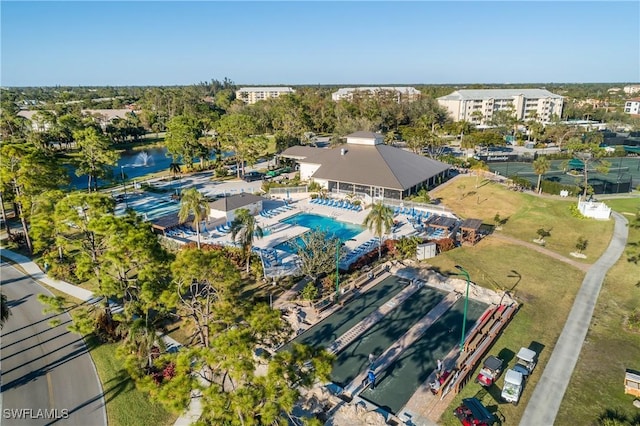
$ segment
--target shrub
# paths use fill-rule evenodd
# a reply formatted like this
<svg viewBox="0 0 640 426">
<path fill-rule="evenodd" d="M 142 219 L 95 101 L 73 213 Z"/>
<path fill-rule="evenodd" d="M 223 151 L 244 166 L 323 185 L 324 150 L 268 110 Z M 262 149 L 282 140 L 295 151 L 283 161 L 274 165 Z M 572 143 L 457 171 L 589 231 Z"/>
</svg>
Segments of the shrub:
<svg viewBox="0 0 640 426">
<path fill-rule="evenodd" d="M 576 204 L 571 204 L 569 207 L 570 212 L 573 217 L 581 219 L 586 219 L 586 216 L 583 215 Z"/>
<path fill-rule="evenodd" d="M 565 190 L 569 192 L 569 196 L 574 196 L 580 193 L 581 191 L 579 187 L 575 185 L 569 185 L 563 184 L 545 179 L 541 183 L 541 188 L 543 192 L 548 194 L 559 195 L 561 191 Z"/>
<path fill-rule="evenodd" d="M 635 309 L 634 312 L 629 315 L 627 322 L 627 328 L 632 331 L 635 331 L 640 332 L 640 309 Z"/>
</svg>

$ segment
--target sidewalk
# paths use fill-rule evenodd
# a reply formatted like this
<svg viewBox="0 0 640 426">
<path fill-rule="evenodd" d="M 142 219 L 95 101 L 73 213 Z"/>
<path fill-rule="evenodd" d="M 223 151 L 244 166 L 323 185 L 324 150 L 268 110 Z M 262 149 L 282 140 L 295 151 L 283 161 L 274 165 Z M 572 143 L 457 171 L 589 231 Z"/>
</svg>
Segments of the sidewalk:
<svg viewBox="0 0 640 426">
<path fill-rule="evenodd" d="M 94 298 L 93 293 L 90 291 L 68 283 L 48 277 L 40 268 L 37 264 L 27 257 L 6 249 L 4 248 L 0 248 L 0 255 L 9 259 L 17 264 L 29 275 L 35 280 L 71 296 L 86 302 Z"/>
</svg>

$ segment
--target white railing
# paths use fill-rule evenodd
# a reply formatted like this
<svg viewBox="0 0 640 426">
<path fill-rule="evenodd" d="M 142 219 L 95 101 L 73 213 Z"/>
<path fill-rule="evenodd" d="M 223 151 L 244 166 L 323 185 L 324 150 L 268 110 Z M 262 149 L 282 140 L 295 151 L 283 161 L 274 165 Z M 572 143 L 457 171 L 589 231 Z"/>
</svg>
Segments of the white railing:
<svg viewBox="0 0 640 426">
<path fill-rule="evenodd" d="M 272 195 L 286 195 L 288 192 L 289 194 L 296 193 L 304 193 L 308 192 L 308 186 L 304 185 L 306 186 L 286 187 L 280 187 L 270 188 L 269 190 L 269 194 Z"/>
</svg>

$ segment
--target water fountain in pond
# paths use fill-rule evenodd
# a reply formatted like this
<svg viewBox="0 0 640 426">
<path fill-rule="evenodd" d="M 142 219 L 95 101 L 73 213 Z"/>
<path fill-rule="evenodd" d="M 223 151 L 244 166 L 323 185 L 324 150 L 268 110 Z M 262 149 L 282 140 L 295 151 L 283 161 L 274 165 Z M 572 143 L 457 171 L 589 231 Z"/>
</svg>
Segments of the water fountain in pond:
<svg viewBox="0 0 640 426">
<path fill-rule="evenodd" d="M 136 167 L 145 167 L 154 164 L 154 161 L 152 155 L 145 151 L 141 151 L 137 156 L 135 160 L 134 165 Z"/>
</svg>

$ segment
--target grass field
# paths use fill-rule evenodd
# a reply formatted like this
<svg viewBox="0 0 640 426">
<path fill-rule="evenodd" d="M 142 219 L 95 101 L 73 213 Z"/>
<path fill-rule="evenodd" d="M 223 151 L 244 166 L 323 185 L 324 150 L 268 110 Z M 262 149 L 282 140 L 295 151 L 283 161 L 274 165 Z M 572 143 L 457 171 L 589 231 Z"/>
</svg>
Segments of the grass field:
<svg viewBox="0 0 640 426">
<path fill-rule="evenodd" d="M 625 369 L 640 370 L 640 333 L 627 330 L 624 326 L 628 315 L 640 306 L 640 265 L 626 261 L 628 256 L 624 255 L 609 272 L 602 288 L 590 327 L 577 364 L 557 417 L 557 424 L 595 424 L 601 417 L 627 419 L 619 425 L 640 425 L 640 411 L 632 406 L 634 397 L 624 394 L 623 381 Z M 607 204 L 618 211 L 631 213 L 640 208 L 640 199 L 628 199 L 606 200 Z M 629 227 L 629 243 L 640 243 L 640 230 Z M 625 215 L 630 221 L 632 216 Z"/>
<path fill-rule="evenodd" d="M 506 221 L 500 232 L 521 240 L 530 242 L 538 237 L 536 231 L 542 227 L 552 235 L 546 238 L 545 248 L 567 257 L 573 252 L 578 238 L 583 237 L 588 240 L 588 246 L 584 253 L 588 258 L 575 260 L 589 264 L 593 263 L 602 253 L 608 245 L 613 227 L 613 221 L 598 221 L 590 219 L 580 219 L 572 216 L 569 206 L 577 200 L 563 200 L 555 198 L 540 197 L 530 194 L 511 191 L 499 183 L 479 180 L 479 188 L 475 187 L 476 177 L 460 177 L 451 183 L 433 191 L 432 198 L 440 198 L 446 206 L 462 217 L 482 219 L 484 223 L 493 225 L 496 213 Z"/>
<path fill-rule="evenodd" d="M 122 362 L 115 357 L 116 344 L 100 344 L 93 338 L 88 338 L 87 344 L 97 369 L 102 385 L 107 409 L 108 425 L 114 426 L 149 425 L 160 426 L 173 424 L 177 416 L 167 412 L 159 405 L 150 401 L 147 395 L 137 390 L 134 383 L 122 366 Z"/>
</svg>

